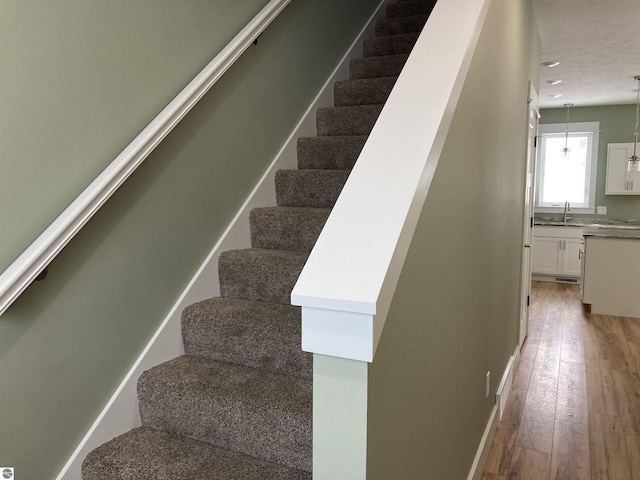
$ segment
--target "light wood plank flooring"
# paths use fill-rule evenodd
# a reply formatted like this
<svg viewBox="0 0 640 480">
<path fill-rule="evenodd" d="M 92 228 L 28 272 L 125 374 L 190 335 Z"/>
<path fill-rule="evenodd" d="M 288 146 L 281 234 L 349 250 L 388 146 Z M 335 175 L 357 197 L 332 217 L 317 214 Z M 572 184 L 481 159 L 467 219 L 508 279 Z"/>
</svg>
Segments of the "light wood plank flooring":
<svg viewBox="0 0 640 480">
<path fill-rule="evenodd" d="M 583 310 L 578 286 L 534 281 L 530 314 L 529 335 L 522 349 L 520 362 L 515 374 L 513 386 L 502 421 L 497 431 L 486 463 L 482 480 L 530 479 L 535 480 L 640 480 L 640 319 L 593 315 Z"/>
</svg>

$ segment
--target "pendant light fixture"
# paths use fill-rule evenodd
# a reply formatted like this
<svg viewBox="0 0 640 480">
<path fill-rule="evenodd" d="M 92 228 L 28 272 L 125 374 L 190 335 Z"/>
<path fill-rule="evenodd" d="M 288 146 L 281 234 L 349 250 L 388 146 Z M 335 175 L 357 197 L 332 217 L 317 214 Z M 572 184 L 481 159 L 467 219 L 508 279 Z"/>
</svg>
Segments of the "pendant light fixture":
<svg viewBox="0 0 640 480">
<path fill-rule="evenodd" d="M 562 150 L 563 157 L 568 158 L 570 154 L 570 150 L 568 147 L 569 125 L 570 112 L 570 108 L 573 107 L 573 103 L 568 103 L 564 105 L 567 109 L 566 121 L 565 140 L 565 146 Z"/>
<path fill-rule="evenodd" d="M 636 114 L 636 120 L 634 138 L 634 143 L 633 154 L 627 158 L 627 167 L 629 172 L 640 171 L 640 162 L 637 153 L 637 147 L 639 134 L 640 106 L 640 76 L 635 76 L 634 78 L 637 82 L 638 86 L 637 91 Z"/>
</svg>

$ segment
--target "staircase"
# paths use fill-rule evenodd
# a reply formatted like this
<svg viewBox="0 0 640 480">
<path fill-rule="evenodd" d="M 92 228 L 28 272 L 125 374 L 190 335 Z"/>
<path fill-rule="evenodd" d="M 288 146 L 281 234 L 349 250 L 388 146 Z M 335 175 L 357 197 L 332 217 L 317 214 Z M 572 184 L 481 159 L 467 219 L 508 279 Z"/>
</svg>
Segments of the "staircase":
<svg viewBox="0 0 640 480">
<path fill-rule="evenodd" d="M 83 480 L 148 479 L 228 480 L 233 479 L 311 479 L 312 466 L 312 356 L 300 350 L 301 309 L 290 305 L 290 293 L 329 214 L 436 0 L 400 1 L 387 6 L 387 18 L 376 23 L 376 37 L 364 41 L 364 57 L 350 62 L 350 79 L 334 83 L 335 107 L 317 110 L 317 137 L 298 139 L 298 170 L 278 170 L 275 182 L 277 206 L 254 209 L 250 215 L 252 249 L 225 251 L 218 260 L 221 296 L 186 307 L 181 318 L 185 355 L 145 371 L 137 383 L 142 427 L 129 431 L 92 451 L 82 465 Z"/>
</svg>

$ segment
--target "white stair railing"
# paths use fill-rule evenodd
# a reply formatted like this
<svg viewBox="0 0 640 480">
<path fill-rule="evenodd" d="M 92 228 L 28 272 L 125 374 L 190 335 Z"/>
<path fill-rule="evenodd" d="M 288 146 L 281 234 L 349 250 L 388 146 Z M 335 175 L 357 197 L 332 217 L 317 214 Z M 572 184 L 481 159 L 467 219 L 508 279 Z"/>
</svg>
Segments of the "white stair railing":
<svg viewBox="0 0 640 480">
<path fill-rule="evenodd" d="M 367 470 L 370 439 L 369 362 L 373 362 L 376 350 L 415 229 L 435 172 L 491 0 L 439 0 L 409 57 L 327 221 L 292 292 L 292 304 L 302 306 L 302 349 L 314 353 L 313 406 L 313 477 L 322 479 L 345 478 L 363 480 L 371 476 Z"/>
<path fill-rule="evenodd" d="M 151 122 L 59 216 L 0 276 L 0 316 L 35 279 L 99 209 L 169 133 L 292 0 L 271 0 L 220 52 Z"/>
<path fill-rule="evenodd" d="M 426 198 L 488 8 L 489 0 L 441 0 L 436 5 L 388 99 L 350 176 L 292 292 L 292 304 L 302 306 L 302 346 L 305 351 L 354 360 L 372 362 L 395 289 L 421 210 Z"/>
</svg>

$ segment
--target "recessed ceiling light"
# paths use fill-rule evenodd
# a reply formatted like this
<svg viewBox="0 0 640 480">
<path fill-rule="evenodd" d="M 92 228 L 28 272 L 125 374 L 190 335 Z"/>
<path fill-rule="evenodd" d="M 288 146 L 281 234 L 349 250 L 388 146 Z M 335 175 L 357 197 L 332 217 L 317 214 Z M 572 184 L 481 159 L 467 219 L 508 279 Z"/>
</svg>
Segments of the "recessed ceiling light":
<svg viewBox="0 0 640 480">
<path fill-rule="evenodd" d="M 556 79 L 552 80 L 548 80 L 545 82 L 551 85 L 556 85 L 562 83 L 562 80 Z"/>
<path fill-rule="evenodd" d="M 557 94 L 550 94 L 549 96 L 553 98 L 558 98 L 564 95 L 560 93 L 555 93 Z"/>
<path fill-rule="evenodd" d="M 559 65 L 561 63 L 557 61 L 547 61 L 540 64 L 543 66 L 551 68 Z"/>
</svg>

